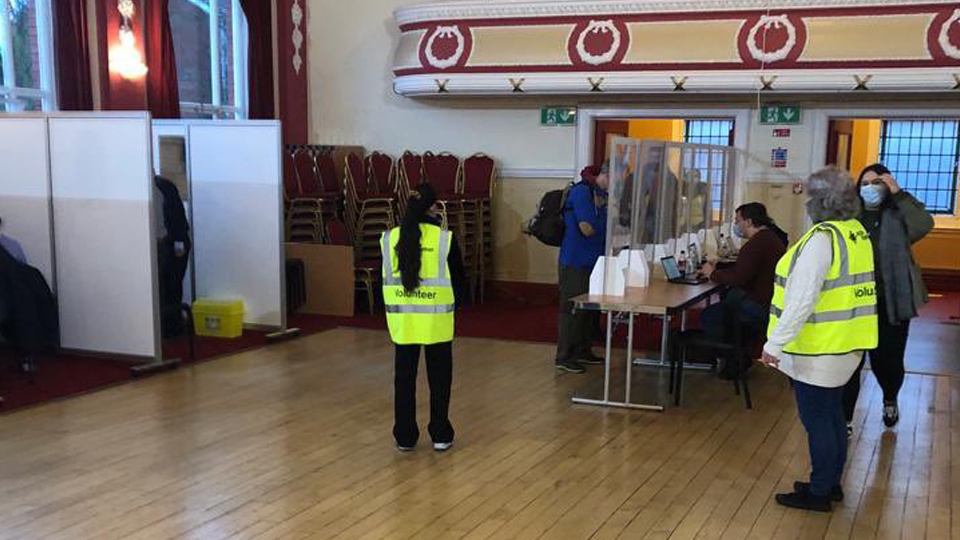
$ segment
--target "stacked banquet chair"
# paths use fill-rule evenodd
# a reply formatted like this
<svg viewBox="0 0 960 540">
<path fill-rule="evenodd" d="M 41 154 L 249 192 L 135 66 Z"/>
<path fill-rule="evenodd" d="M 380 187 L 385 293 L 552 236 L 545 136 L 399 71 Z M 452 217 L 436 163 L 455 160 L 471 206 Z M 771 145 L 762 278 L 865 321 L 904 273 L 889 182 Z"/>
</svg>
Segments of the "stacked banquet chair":
<svg viewBox="0 0 960 540">
<path fill-rule="evenodd" d="M 492 278 L 493 270 L 493 229 L 491 200 L 496 176 L 496 167 L 493 159 L 483 153 L 477 153 L 463 161 L 462 198 L 467 225 L 471 230 L 467 233 L 477 239 L 477 261 L 478 265 L 476 282 L 479 289 L 479 300 L 484 301 L 486 282 Z"/>
<path fill-rule="evenodd" d="M 436 191 L 444 227 L 452 231 L 456 236 L 462 252 L 464 267 L 470 287 L 471 297 L 475 297 L 476 288 L 479 282 L 479 255 L 480 240 L 475 225 L 475 218 L 468 216 L 463 198 L 462 165 L 458 158 L 449 153 L 434 154 L 430 151 L 423 154 L 424 181 L 431 184 Z"/>
<path fill-rule="evenodd" d="M 337 189 L 335 180 L 324 182 L 318 162 L 318 157 L 323 152 L 322 148 L 313 146 L 290 146 L 285 157 L 285 167 L 284 188 L 286 203 L 286 241 L 318 243 L 323 241 L 325 232 L 324 225 L 325 220 L 336 218 L 343 199 L 343 189 Z"/>
<path fill-rule="evenodd" d="M 363 291 L 366 297 L 369 311 L 372 315 L 375 309 L 376 292 L 381 282 L 381 264 L 379 260 L 355 260 L 355 290 Z M 326 222 L 326 232 L 329 242 L 334 245 L 352 246 L 353 242 L 343 222 L 337 219 L 333 219 Z"/>
<path fill-rule="evenodd" d="M 338 174 L 338 169 L 332 147 L 317 147 L 316 159 L 317 167 L 322 188 L 325 193 L 335 194 L 335 200 L 332 204 L 324 202 L 322 209 L 325 221 L 335 219 L 344 220 L 346 202 L 345 197 L 346 190 L 342 175 Z"/>
<path fill-rule="evenodd" d="M 369 174 L 371 167 L 367 167 L 367 161 L 352 152 L 345 157 L 346 199 L 345 213 L 349 230 L 352 234 L 357 264 L 375 261 L 378 265 L 381 258 L 379 241 L 381 233 L 391 228 L 397 223 L 395 209 L 395 199 L 392 186 L 394 171 L 391 158 L 385 157 L 391 163 L 384 178 L 378 178 L 376 174 Z M 377 170 L 383 170 L 381 157 L 371 159 L 377 163 Z"/>
<path fill-rule="evenodd" d="M 419 185 L 423 180 L 423 161 L 421 156 L 407 150 L 401 157 L 397 164 L 395 177 L 396 183 L 397 204 L 400 217 L 405 215 L 408 201 L 410 196 L 411 189 Z"/>
</svg>

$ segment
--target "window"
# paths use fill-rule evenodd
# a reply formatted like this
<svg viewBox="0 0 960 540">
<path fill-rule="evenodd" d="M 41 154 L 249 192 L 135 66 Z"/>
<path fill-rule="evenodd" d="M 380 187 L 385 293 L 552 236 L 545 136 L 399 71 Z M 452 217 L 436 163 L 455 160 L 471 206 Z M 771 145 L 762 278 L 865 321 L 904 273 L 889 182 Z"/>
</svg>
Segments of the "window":
<svg viewBox="0 0 960 540">
<path fill-rule="evenodd" d="M 176 56 L 179 88 L 182 115 L 186 118 L 245 118 L 247 99 L 247 33 L 246 20 L 238 0 L 170 0 L 169 12 Z"/>
<path fill-rule="evenodd" d="M 10 112 L 52 110 L 56 109 L 55 102 L 52 41 L 51 0 L 0 0 L 0 111 Z"/>
<path fill-rule="evenodd" d="M 883 122 L 880 159 L 891 171 L 903 188 L 925 203 L 930 213 L 955 215 L 957 208 L 958 178 L 958 154 L 960 150 L 960 123 L 956 120 L 889 120 Z"/>
<path fill-rule="evenodd" d="M 734 119 L 691 119 L 685 121 L 685 129 L 684 142 L 688 143 L 727 146 L 733 146 Z M 708 152 L 697 152 L 696 157 L 696 162 L 694 166 L 701 171 L 701 175 L 705 171 L 712 185 L 711 202 L 714 210 L 719 211 L 722 205 L 724 172 L 727 165 L 724 154 L 717 159 L 710 160 Z"/>
</svg>

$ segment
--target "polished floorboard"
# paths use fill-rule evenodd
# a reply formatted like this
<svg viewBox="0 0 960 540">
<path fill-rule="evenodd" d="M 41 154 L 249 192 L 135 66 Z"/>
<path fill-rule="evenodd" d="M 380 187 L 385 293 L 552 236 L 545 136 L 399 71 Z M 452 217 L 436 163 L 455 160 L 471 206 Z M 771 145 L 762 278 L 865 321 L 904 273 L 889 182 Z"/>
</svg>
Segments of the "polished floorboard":
<svg viewBox="0 0 960 540">
<path fill-rule="evenodd" d="M 398 454 L 391 441 L 392 348 L 382 331 L 339 329 L 87 395 L 0 417 L 0 540 L 323 539 L 650 539 L 669 540 L 864 539 L 960 539 L 960 378 L 909 374 L 901 396 L 902 421 L 893 431 L 880 424 L 880 395 L 872 376 L 866 375 L 844 486 L 848 498 L 830 515 L 781 509 L 772 496 L 807 474 L 806 444 L 787 381 L 770 370 L 753 370 L 754 410 L 746 411 L 730 386 L 704 373 L 688 374 L 684 407 L 656 413 L 573 406 L 568 397 L 579 389 L 596 390 L 602 371 L 598 366 L 581 376 L 555 374 L 550 345 L 462 338 L 456 342 L 452 418 L 458 431 L 455 448 L 446 454 L 433 453 L 424 438 L 414 453 Z M 426 435 L 426 384 L 420 390 L 421 431 Z M 637 370 L 639 389 L 650 372 Z"/>
</svg>

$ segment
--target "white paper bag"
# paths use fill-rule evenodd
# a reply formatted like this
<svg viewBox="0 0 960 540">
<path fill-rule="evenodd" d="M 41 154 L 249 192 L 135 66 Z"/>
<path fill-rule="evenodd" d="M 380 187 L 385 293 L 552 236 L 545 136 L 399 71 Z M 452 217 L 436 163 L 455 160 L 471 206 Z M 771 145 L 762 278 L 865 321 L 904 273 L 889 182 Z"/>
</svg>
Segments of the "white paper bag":
<svg viewBox="0 0 960 540">
<path fill-rule="evenodd" d="M 589 294 L 594 295 L 624 296 L 626 287 L 623 270 L 619 262 L 617 257 L 602 257 L 597 260 L 590 277 L 590 283 Z"/>
<path fill-rule="evenodd" d="M 650 275 L 649 267 L 644 252 L 640 250 L 622 250 L 619 255 L 618 260 L 623 270 L 627 287 L 648 287 Z"/>
</svg>

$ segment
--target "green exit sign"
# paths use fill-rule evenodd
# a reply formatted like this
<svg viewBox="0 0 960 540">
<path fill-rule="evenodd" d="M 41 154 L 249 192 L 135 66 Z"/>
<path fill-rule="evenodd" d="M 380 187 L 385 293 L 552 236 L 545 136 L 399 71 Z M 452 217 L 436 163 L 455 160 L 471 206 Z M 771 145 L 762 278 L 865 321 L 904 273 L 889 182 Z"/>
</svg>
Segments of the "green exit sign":
<svg viewBox="0 0 960 540">
<path fill-rule="evenodd" d="M 766 105 L 761 108 L 761 124 L 799 124 L 801 120 L 802 110 L 800 106 L 796 105 Z"/>
<path fill-rule="evenodd" d="M 577 115 L 577 111 L 576 107 L 563 107 L 551 106 L 551 107 L 541 107 L 541 125 L 548 126 L 572 126 L 576 124 Z"/>
</svg>

